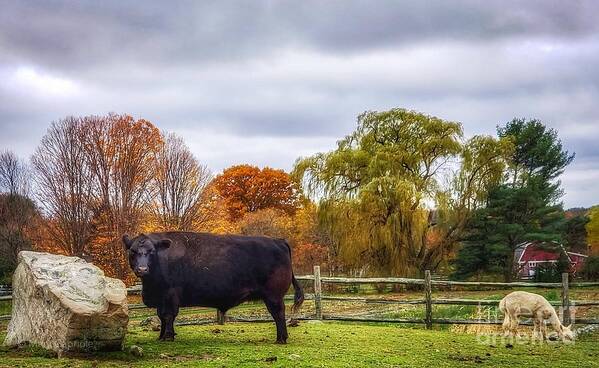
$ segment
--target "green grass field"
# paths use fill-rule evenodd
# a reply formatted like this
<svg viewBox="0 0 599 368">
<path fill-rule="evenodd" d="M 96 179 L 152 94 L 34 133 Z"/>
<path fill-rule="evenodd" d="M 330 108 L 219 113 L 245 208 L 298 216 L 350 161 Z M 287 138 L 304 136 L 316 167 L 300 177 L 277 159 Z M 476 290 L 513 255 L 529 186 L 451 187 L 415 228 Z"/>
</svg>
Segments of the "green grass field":
<svg viewBox="0 0 599 368">
<path fill-rule="evenodd" d="M 524 342 L 509 349 L 501 338 L 479 338 L 476 333 L 497 333 L 500 329 L 495 326 L 437 326 L 429 332 L 418 325 L 400 325 L 332 322 L 302 322 L 299 327 L 289 328 L 289 344 L 285 346 L 274 345 L 275 331 L 273 323 L 228 323 L 224 326 L 210 325 L 176 327 L 178 335 L 174 343 L 156 342 L 157 332 L 147 331 L 140 324 L 145 318 L 156 315 L 153 309 L 131 310 L 129 329 L 126 339 L 124 352 L 83 355 L 57 359 L 52 353 L 33 347 L 14 349 L 0 348 L 0 367 L 41 367 L 45 366 L 114 367 L 124 366 L 141 367 L 189 366 L 224 367 L 415 367 L 431 365 L 435 367 L 485 366 L 494 367 L 525 367 L 552 366 L 599 367 L 599 332 L 584 335 L 572 345 L 557 343 L 536 344 Z M 325 313 L 354 316 L 367 314 L 390 318 L 422 318 L 423 307 L 410 305 L 384 305 L 326 301 L 323 305 Z M 510 291 L 449 291 L 435 291 L 434 297 L 445 298 L 499 299 Z M 476 306 L 452 306 L 436 305 L 433 314 L 435 318 L 476 318 Z M 265 317 L 268 313 L 261 302 L 243 304 L 231 311 L 230 315 L 242 317 Z M 184 308 L 176 320 L 180 322 L 214 318 L 215 310 L 205 308 Z M 371 293 L 370 297 L 409 299 L 422 297 L 420 292 L 409 291 L 402 293 Z M 573 292 L 573 298 L 588 299 L 599 299 L 599 290 L 582 290 Z M 144 348 L 144 356 L 138 359 L 128 352 L 132 344 Z M 583 308 L 578 314 L 590 317 L 598 316 L 599 308 Z M 560 297 L 555 290 L 534 290 L 555 301 Z M 314 314 L 313 301 L 306 301 L 301 310 L 304 315 Z M 10 302 L 0 302 L 0 314 L 10 314 Z M 7 320 L 0 323 L 0 339 L 4 338 Z M 133 296 L 129 302 L 139 304 L 139 297 Z"/>
<path fill-rule="evenodd" d="M 599 367 L 599 335 L 586 335 L 574 344 L 546 343 L 541 345 L 530 343 L 517 343 L 511 348 L 500 341 L 481 341 L 476 335 L 456 333 L 445 330 L 432 330 L 380 324 L 360 324 L 329 322 L 303 322 L 298 327 L 290 328 L 289 344 L 283 346 L 274 344 L 275 334 L 274 326 L 269 323 L 229 323 L 225 325 L 183 326 L 177 328 L 178 335 L 176 342 L 157 342 L 157 332 L 144 330 L 140 327 L 132 327 L 127 335 L 124 352 L 105 353 L 59 359 L 42 350 L 30 347 L 18 349 L 0 348 L 0 367 L 43 367 L 47 366 L 78 367 L 117 367 L 124 366 L 139 367 L 192 366 L 219 367 L 420 367 L 424 366 L 443 367 L 481 366 L 498 367 L 538 367 L 542 366 Z M 143 348 L 143 357 L 135 357 L 127 352 L 132 344 Z"/>
</svg>

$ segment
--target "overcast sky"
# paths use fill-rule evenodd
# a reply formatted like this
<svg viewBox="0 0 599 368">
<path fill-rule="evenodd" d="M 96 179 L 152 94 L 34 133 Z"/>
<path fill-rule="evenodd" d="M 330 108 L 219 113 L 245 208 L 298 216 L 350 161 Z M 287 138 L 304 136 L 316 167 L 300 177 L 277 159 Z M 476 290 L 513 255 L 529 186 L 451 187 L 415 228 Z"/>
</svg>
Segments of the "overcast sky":
<svg viewBox="0 0 599 368">
<path fill-rule="evenodd" d="M 127 113 L 148 119 L 164 130 L 180 134 L 198 158 L 216 172 L 232 164 L 247 163 L 289 170 L 297 157 L 334 148 L 336 140 L 354 130 L 357 113 L 401 106 L 463 123 L 466 134 L 494 134 L 497 126 L 517 117 L 539 118 L 558 131 L 567 149 L 576 152 L 576 159 L 562 177 L 565 206 L 588 206 L 599 202 L 599 1 L 256 1 L 102 1 L 76 2 L 0 0 L 0 149 L 10 149 L 27 159 L 52 121 L 71 115 Z"/>
</svg>

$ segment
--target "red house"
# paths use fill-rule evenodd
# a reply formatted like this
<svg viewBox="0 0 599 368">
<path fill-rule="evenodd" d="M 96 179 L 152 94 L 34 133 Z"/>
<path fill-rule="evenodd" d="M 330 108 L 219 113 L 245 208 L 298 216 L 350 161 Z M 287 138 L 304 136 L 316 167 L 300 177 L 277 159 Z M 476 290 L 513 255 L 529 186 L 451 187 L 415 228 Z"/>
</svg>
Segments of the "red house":
<svg viewBox="0 0 599 368">
<path fill-rule="evenodd" d="M 545 243 L 534 241 L 521 244 L 515 251 L 515 258 L 518 275 L 519 278 L 526 279 L 533 278 L 536 272 L 537 267 L 542 264 L 552 263 L 556 264 L 559 260 L 561 254 L 566 254 L 571 264 L 571 271 L 574 275 L 581 270 L 588 255 L 566 251 L 562 245 L 557 243 Z"/>
</svg>

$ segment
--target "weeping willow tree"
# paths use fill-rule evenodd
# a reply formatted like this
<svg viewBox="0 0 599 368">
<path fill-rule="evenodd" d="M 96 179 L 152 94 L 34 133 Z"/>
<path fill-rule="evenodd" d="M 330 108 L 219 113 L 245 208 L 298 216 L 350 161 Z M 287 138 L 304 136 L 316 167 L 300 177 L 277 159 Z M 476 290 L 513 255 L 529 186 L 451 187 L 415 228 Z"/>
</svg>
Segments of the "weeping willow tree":
<svg viewBox="0 0 599 368">
<path fill-rule="evenodd" d="M 464 141 L 461 124 L 403 109 L 394 109 L 384 112 L 366 112 L 358 117 L 358 127 L 354 132 L 338 142 L 338 147 L 332 151 L 297 160 L 292 175 L 300 182 L 307 195 L 319 201 L 319 219 L 337 243 L 343 260 L 357 268 L 367 268 L 370 273 L 382 273 L 400 275 L 417 275 L 428 269 L 436 269 L 460 237 L 473 209 L 483 204 L 489 189 L 501 181 L 508 154 L 513 147 L 509 139 L 498 140 L 488 136 L 477 136 Z"/>
</svg>

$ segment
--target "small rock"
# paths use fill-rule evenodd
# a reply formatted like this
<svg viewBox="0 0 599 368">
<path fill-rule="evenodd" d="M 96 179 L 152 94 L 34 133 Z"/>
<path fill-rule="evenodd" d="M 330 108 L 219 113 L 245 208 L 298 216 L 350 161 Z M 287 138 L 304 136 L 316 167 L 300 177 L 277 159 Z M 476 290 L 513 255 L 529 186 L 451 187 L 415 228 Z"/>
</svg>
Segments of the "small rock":
<svg viewBox="0 0 599 368">
<path fill-rule="evenodd" d="M 146 327 L 145 330 L 158 331 L 160 331 L 161 325 L 160 319 L 156 316 L 152 316 L 140 321 L 139 325 L 145 327 Z"/>
<path fill-rule="evenodd" d="M 289 357 L 290 360 L 295 360 L 293 361 L 300 359 L 301 357 L 300 355 L 296 354 L 290 354 Z"/>
<path fill-rule="evenodd" d="M 136 345 L 132 345 L 129 350 L 129 351 L 133 356 L 138 357 L 142 357 L 143 355 L 143 349 L 140 347 Z"/>
<path fill-rule="evenodd" d="M 148 317 L 144 319 L 139 322 L 139 325 L 142 326 L 146 326 L 150 324 L 155 317 Z"/>
</svg>

